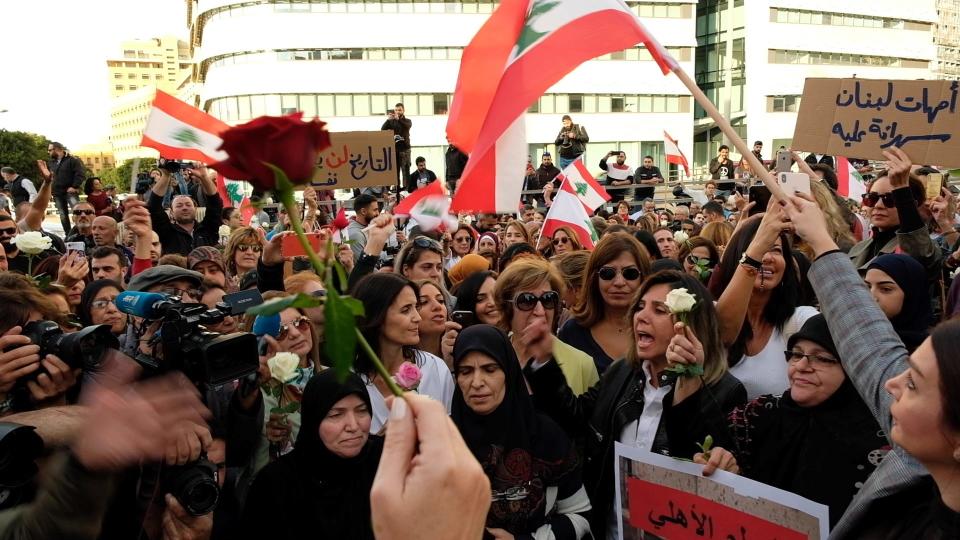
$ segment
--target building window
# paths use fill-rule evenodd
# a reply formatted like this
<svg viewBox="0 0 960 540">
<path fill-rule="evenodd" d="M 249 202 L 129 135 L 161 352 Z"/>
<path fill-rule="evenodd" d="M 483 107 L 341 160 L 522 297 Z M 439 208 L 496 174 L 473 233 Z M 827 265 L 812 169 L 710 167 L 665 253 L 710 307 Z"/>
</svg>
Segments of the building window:
<svg viewBox="0 0 960 540">
<path fill-rule="evenodd" d="M 444 115 L 448 113 L 448 98 L 446 94 L 433 94 L 432 98 L 433 100 L 433 108 L 434 114 L 440 115 Z"/>
<path fill-rule="evenodd" d="M 930 28 L 930 23 L 907 21 L 903 19 L 834 12 L 828 12 L 781 8 L 770 8 L 770 20 L 777 23 L 839 26 L 861 28 L 877 28 L 926 30 Z"/>
<path fill-rule="evenodd" d="M 578 113 L 583 111 L 583 96 L 576 94 L 570 94 L 568 105 L 569 103 L 568 111 L 571 113 Z"/>
<path fill-rule="evenodd" d="M 770 49 L 768 57 L 770 62 L 780 64 L 846 65 L 864 65 L 884 67 L 927 67 L 927 61 L 918 59 L 907 59 L 895 57 L 866 55 L 856 55 L 845 53 L 840 53 L 813 51 L 803 51 Z"/>
<path fill-rule="evenodd" d="M 787 96 L 768 96 L 768 112 L 797 112 L 800 104 L 801 96 L 799 95 L 791 95 Z"/>
</svg>

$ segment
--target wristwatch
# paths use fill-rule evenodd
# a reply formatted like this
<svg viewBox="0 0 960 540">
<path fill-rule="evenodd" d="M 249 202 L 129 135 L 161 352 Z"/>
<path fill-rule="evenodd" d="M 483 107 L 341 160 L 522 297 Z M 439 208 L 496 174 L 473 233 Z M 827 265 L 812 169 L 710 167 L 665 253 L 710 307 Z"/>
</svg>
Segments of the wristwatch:
<svg viewBox="0 0 960 540">
<path fill-rule="evenodd" d="M 751 269 L 755 272 L 759 272 L 762 267 L 762 263 L 748 256 L 746 252 L 744 252 L 741 257 L 738 264 L 747 268 L 747 269 Z"/>
</svg>

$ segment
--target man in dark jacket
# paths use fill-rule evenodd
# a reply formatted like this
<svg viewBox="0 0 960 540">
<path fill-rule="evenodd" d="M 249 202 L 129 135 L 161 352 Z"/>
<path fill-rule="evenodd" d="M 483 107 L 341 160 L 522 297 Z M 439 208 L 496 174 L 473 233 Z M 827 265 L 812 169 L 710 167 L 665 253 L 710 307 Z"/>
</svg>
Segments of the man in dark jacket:
<svg viewBox="0 0 960 540">
<path fill-rule="evenodd" d="M 404 107 L 403 103 L 397 103 L 393 111 L 389 113 L 389 117 L 382 125 L 381 130 L 389 130 L 394 132 L 395 148 L 397 156 L 398 190 L 406 186 L 409 193 L 413 191 L 409 185 L 411 159 L 410 131 L 412 126 L 412 121 L 404 116 Z"/>
<path fill-rule="evenodd" d="M 197 178 L 207 202 L 206 211 L 203 221 L 198 223 L 196 219 L 196 207 L 192 198 L 187 195 L 177 195 L 173 200 L 171 206 L 173 221 L 168 217 L 163 208 L 163 197 L 173 177 L 169 171 L 163 170 L 160 179 L 152 186 L 153 196 L 149 197 L 148 205 L 154 230 L 158 234 L 164 254 L 177 253 L 185 256 L 195 247 L 219 244 L 219 228 L 221 224 L 220 217 L 223 205 L 215 184 L 208 174 L 206 166 L 195 169 L 188 169 L 187 173 Z"/>
<path fill-rule="evenodd" d="M 538 189 L 542 189 L 547 183 L 552 181 L 560 174 L 561 170 L 554 165 L 552 155 L 548 152 L 543 152 L 541 165 L 536 169 L 537 177 Z M 558 185 L 554 187 L 560 187 Z"/>
<path fill-rule="evenodd" d="M 562 116 L 562 126 L 555 140 L 555 142 L 559 156 L 560 168 L 562 170 L 573 161 L 584 153 L 586 144 L 590 141 L 586 128 L 580 125 L 573 123 L 569 115 Z"/>
<path fill-rule="evenodd" d="M 451 143 L 448 138 L 448 147 L 445 153 L 445 180 L 451 195 L 455 192 L 458 182 L 464 171 L 468 161 L 468 156 Z"/>
<path fill-rule="evenodd" d="M 65 148 L 60 142 L 51 142 L 48 146 L 48 167 L 54 177 L 53 186 L 53 195 L 65 236 L 71 228 L 69 213 L 74 204 L 78 202 L 78 193 L 85 180 L 84 166 L 79 159 L 67 153 Z"/>
<path fill-rule="evenodd" d="M 37 197 L 37 191 L 36 187 L 31 180 L 19 174 L 11 167 L 3 167 L 0 171 L 0 175 L 4 180 L 12 198 L 12 205 L 14 209 L 18 209 L 19 205 L 23 203 L 31 202 Z M 18 215 L 19 220 L 25 217 Z"/>
</svg>

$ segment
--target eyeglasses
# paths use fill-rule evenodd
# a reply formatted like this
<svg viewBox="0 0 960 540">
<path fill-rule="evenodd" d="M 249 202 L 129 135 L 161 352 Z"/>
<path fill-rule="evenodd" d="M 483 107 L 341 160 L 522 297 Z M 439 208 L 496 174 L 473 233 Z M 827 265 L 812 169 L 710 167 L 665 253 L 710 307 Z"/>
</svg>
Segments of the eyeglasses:
<svg viewBox="0 0 960 540">
<path fill-rule="evenodd" d="M 555 247 L 561 244 L 566 244 L 570 242 L 570 239 L 567 237 L 561 237 L 553 239 L 552 243 Z"/>
<path fill-rule="evenodd" d="M 874 207 L 878 201 L 882 201 L 885 208 L 895 208 L 895 199 L 892 192 L 881 194 L 874 192 L 870 192 L 862 195 L 862 201 L 865 206 L 870 207 Z"/>
<path fill-rule="evenodd" d="M 116 298 L 110 298 L 112 299 L 98 300 L 93 301 L 90 305 L 91 309 L 99 310 L 104 309 L 108 306 L 114 304 Z"/>
<path fill-rule="evenodd" d="M 13 228 L 4 228 L 0 229 L 0 234 L 13 235 L 17 234 L 17 230 L 14 226 Z"/>
<path fill-rule="evenodd" d="M 190 297 L 194 299 L 198 299 L 202 296 L 199 289 L 180 289 L 171 287 L 169 288 L 163 288 L 160 292 L 169 296 L 181 297 L 185 295 Z"/>
<path fill-rule="evenodd" d="M 797 351 L 786 351 L 784 352 L 787 363 L 796 364 L 802 358 L 806 358 L 809 365 L 815 369 L 823 369 L 840 363 L 839 360 L 831 357 L 814 354 L 807 354 Z"/>
<path fill-rule="evenodd" d="M 626 281 L 635 281 L 639 279 L 641 275 L 641 273 L 639 269 L 635 267 L 628 267 L 621 270 L 611 267 L 604 266 L 598 272 L 599 278 L 604 281 L 612 281 L 618 274 L 623 276 Z"/>
<path fill-rule="evenodd" d="M 89 215 L 94 215 L 96 211 L 92 210 L 73 210 L 72 213 L 74 216 Z"/>
<path fill-rule="evenodd" d="M 711 258 L 707 257 L 702 258 L 694 255 L 688 255 L 685 260 L 690 264 L 696 266 L 700 265 L 701 263 L 707 266 L 714 264 Z"/>
<path fill-rule="evenodd" d="M 255 253 L 260 253 L 262 250 L 262 246 L 258 244 L 237 244 L 237 250 L 241 252 L 246 252 L 251 251 Z"/>
<path fill-rule="evenodd" d="M 471 241 L 471 237 L 467 236 L 461 236 L 463 237 L 458 237 L 453 239 L 453 241 L 463 243 L 468 243 Z"/>
<path fill-rule="evenodd" d="M 523 311 L 529 311 L 533 310 L 538 302 L 547 310 L 553 310 L 557 308 L 560 300 L 560 296 L 558 292 L 554 291 L 547 291 L 540 296 L 527 292 L 518 294 L 512 301 L 517 309 Z"/>
<path fill-rule="evenodd" d="M 277 340 L 280 341 L 286 338 L 291 327 L 296 328 L 298 332 L 304 333 L 309 328 L 309 318 L 305 316 L 301 316 L 289 323 L 281 325 L 277 336 Z"/>
</svg>

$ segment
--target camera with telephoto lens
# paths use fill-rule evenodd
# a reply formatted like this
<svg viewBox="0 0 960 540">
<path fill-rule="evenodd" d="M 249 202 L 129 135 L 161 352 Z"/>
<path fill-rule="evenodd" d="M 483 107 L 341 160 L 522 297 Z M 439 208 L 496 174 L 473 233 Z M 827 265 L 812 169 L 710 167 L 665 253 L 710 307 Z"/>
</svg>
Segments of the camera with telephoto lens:
<svg viewBox="0 0 960 540">
<path fill-rule="evenodd" d="M 193 516 L 200 516 L 212 512 L 216 507 L 219 499 L 220 489 L 217 480 L 217 466 L 208 460 L 206 454 L 202 453 L 198 460 L 182 465 L 164 467 L 161 479 L 161 491 L 173 495 L 185 510 Z"/>
<path fill-rule="evenodd" d="M 205 326 L 221 323 L 226 317 L 234 315 L 234 309 L 228 303 L 219 303 L 215 309 L 209 309 L 203 304 L 182 302 L 179 297 L 169 297 L 164 301 L 154 304 L 153 310 L 160 315 L 154 319 L 160 321 L 159 340 L 162 345 L 163 360 L 141 354 L 135 359 L 153 375 L 174 371 L 182 371 L 196 386 L 219 386 L 255 373 L 259 367 L 256 338 L 252 333 L 237 333 L 226 335 L 206 330 Z"/>
<path fill-rule="evenodd" d="M 40 348 L 38 355 L 42 360 L 49 354 L 56 356 L 71 368 L 81 368 L 84 372 L 97 371 L 106 350 L 118 348 L 118 339 L 111 333 L 109 325 L 95 325 L 86 327 L 74 333 L 64 333 L 57 322 L 41 320 L 30 322 L 24 325 L 20 334 L 29 338 L 31 342 Z M 25 385 L 26 381 L 34 380 L 46 371 L 41 364 L 37 370 L 20 378 L 17 385 Z"/>
<path fill-rule="evenodd" d="M 193 162 L 185 161 L 171 160 L 160 158 L 158 161 L 158 168 L 165 170 L 173 174 L 179 173 L 187 169 L 192 169 L 196 167 Z"/>
</svg>

